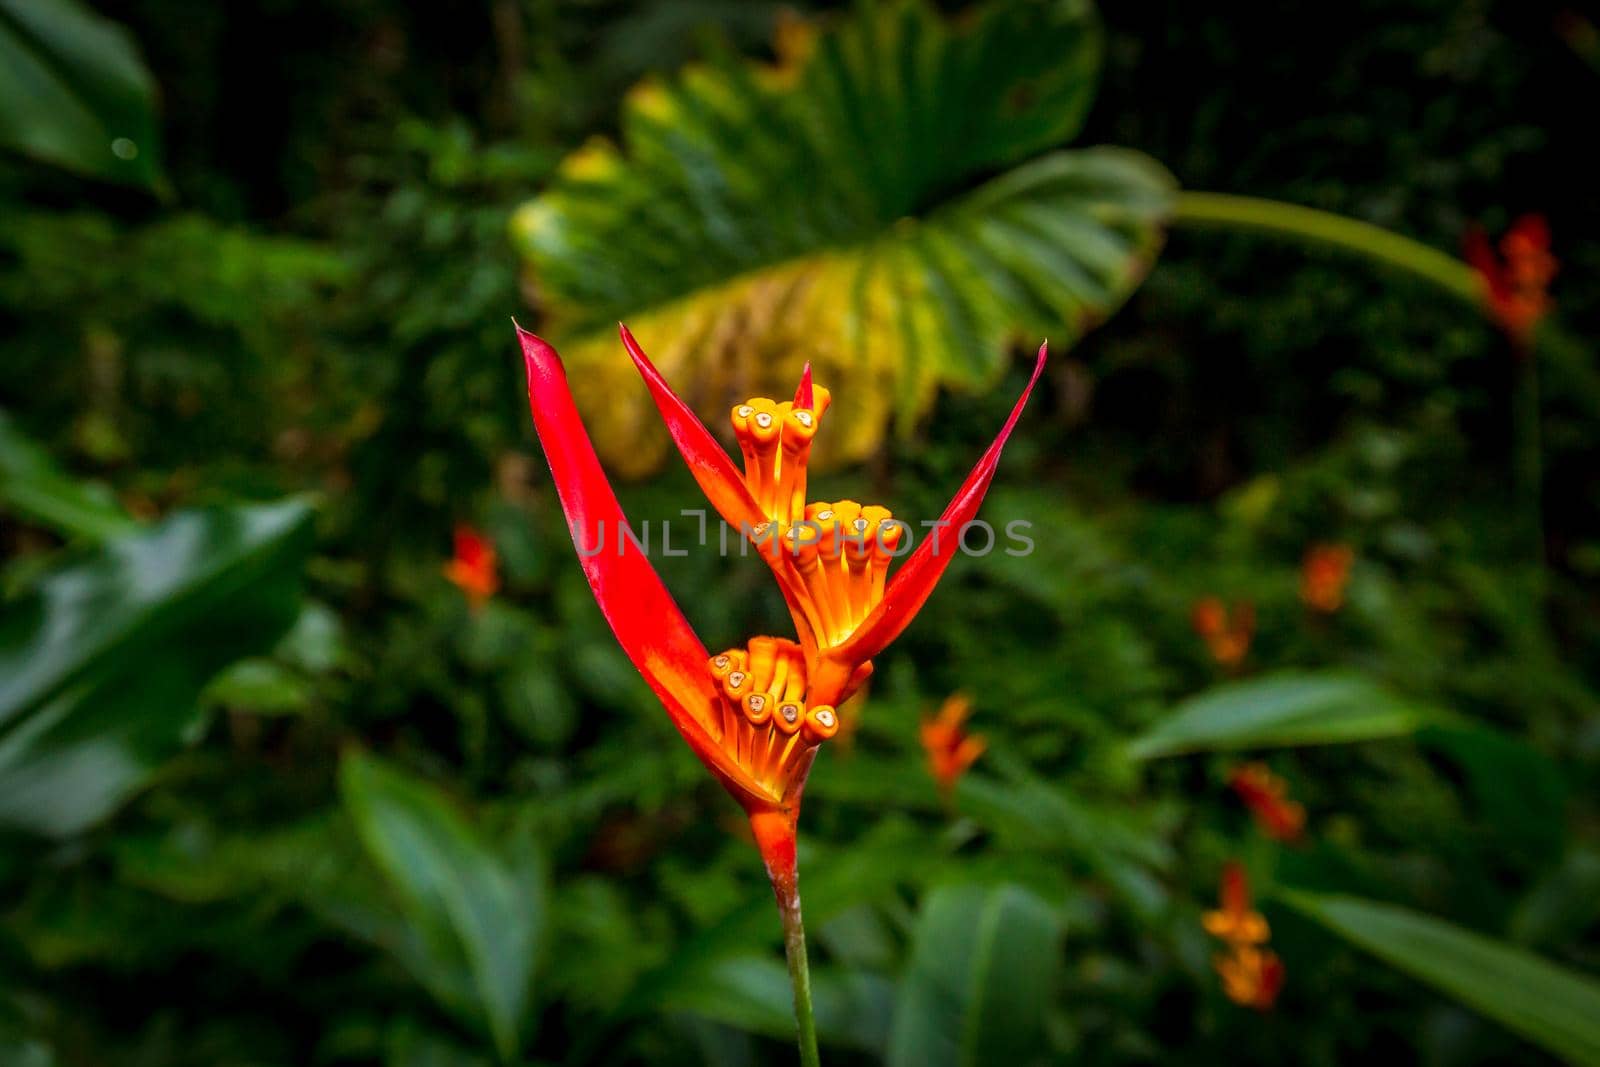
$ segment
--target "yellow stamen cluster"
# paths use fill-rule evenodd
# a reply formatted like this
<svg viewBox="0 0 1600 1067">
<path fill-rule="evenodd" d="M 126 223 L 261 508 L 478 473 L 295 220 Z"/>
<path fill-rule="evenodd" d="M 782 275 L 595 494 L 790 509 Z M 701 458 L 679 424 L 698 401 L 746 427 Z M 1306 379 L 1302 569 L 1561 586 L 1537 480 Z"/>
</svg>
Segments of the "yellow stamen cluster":
<svg viewBox="0 0 1600 1067">
<path fill-rule="evenodd" d="M 802 520 L 792 523 L 766 523 L 751 533 L 758 546 L 769 557 L 785 557 L 798 577 L 805 594 L 801 606 L 820 645 L 835 646 L 849 637 L 883 597 L 890 562 L 898 553 L 905 528 L 887 509 L 846 500 L 835 503 L 813 503 L 805 507 Z"/>
<path fill-rule="evenodd" d="M 805 508 L 806 468 L 811 444 L 830 401 L 828 389 L 813 387 L 813 408 L 798 407 L 792 402 L 775 402 L 766 398 L 755 398 L 732 408 L 732 424 L 744 459 L 746 484 L 765 515 L 772 520 L 789 523 L 800 516 Z"/>
<path fill-rule="evenodd" d="M 826 704 L 808 708 L 805 701 L 807 676 L 804 654 L 796 643 L 774 637 L 756 637 L 743 649 L 733 649 L 710 658 L 708 667 L 721 696 L 722 749 L 775 798 L 784 797 L 818 745 L 837 734 L 840 722 L 835 708 Z"/>
</svg>

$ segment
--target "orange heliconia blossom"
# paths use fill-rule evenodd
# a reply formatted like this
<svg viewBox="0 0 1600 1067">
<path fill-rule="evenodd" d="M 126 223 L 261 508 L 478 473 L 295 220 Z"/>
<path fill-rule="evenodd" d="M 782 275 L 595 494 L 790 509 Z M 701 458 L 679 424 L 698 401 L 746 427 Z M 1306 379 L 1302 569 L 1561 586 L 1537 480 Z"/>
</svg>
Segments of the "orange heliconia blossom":
<svg viewBox="0 0 1600 1067">
<path fill-rule="evenodd" d="M 1481 228 L 1471 227 L 1465 237 L 1465 259 L 1480 277 L 1486 309 L 1493 320 L 1511 339 L 1520 353 L 1527 354 L 1538 325 L 1553 306 L 1548 290 L 1559 265 L 1550 251 L 1551 241 L 1549 228 L 1543 216 L 1530 214 L 1518 218 L 1500 239 L 1498 254 Z"/>
<path fill-rule="evenodd" d="M 1224 992 L 1235 1003 L 1264 1011 L 1272 1007 L 1284 983 L 1285 969 L 1279 957 L 1266 946 L 1271 934 L 1266 919 L 1251 907 L 1251 894 L 1247 875 L 1238 861 L 1229 861 L 1222 871 L 1219 909 L 1205 912 L 1201 920 L 1205 930 L 1224 943 L 1224 951 L 1213 957 L 1213 965 L 1221 980 Z"/>
<path fill-rule="evenodd" d="M 927 756 L 930 772 L 947 799 L 951 797 L 958 781 L 987 748 L 987 740 L 981 735 L 967 733 L 965 724 L 971 710 L 971 701 L 965 694 L 956 693 L 945 700 L 936 716 L 924 719 L 920 726 L 920 739 Z"/>
<path fill-rule="evenodd" d="M 1298 840 L 1304 829 L 1306 814 L 1302 805 L 1287 798 L 1287 783 L 1261 762 L 1251 762 L 1235 766 L 1229 777 L 1229 785 L 1239 796 L 1266 834 L 1276 840 L 1290 842 Z"/>
<path fill-rule="evenodd" d="M 1355 556 L 1352 548 L 1344 544 L 1315 544 L 1307 550 L 1302 563 L 1300 593 L 1303 602 L 1312 610 L 1327 614 L 1337 612 L 1343 604 L 1344 595 Z"/>
<path fill-rule="evenodd" d="M 1242 663 L 1249 649 L 1254 634 L 1255 620 L 1254 605 L 1248 601 L 1238 601 L 1230 608 L 1217 597 L 1205 597 L 1196 603 L 1192 611 L 1192 623 L 1195 630 L 1205 642 L 1214 660 L 1223 667 L 1233 668 Z"/>
<path fill-rule="evenodd" d="M 479 530 L 462 522 L 455 527 L 453 536 L 454 555 L 443 567 L 443 574 L 463 592 L 474 609 L 479 608 L 499 590 L 499 580 L 496 551 L 493 545 Z"/>
<path fill-rule="evenodd" d="M 715 655 L 709 654 L 633 537 L 580 418 L 559 357 L 549 343 L 517 327 L 526 366 L 532 415 L 586 577 L 604 618 L 690 748 L 744 809 L 785 919 L 786 938 L 799 913 L 796 862 L 796 827 L 804 785 L 820 746 L 840 730 L 838 709 L 872 673 L 872 660 L 910 625 L 959 549 L 958 532 L 976 517 L 1010 435 L 1046 362 L 1042 345 L 1029 380 L 1006 422 L 939 519 L 944 536 L 929 536 L 911 549 L 906 525 L 884 508 L 849 501 L 815 502 L 807 499 L 807 466 L 811 443 L 830 405 L 829 391 L 813 384 L 807 364 L 792 402 L 755 397 L 731 408 L 732 428 L 743 462 L 741 471 L 697 416 L 666 382 L 625 326 L 619 333 L 692 476 L 727 525 L 756 547 L 776 578 L 795 625 L 796 639 L 761 635 Z M 891 579 L 891 561 L 905 556 Z"/>
</svg>

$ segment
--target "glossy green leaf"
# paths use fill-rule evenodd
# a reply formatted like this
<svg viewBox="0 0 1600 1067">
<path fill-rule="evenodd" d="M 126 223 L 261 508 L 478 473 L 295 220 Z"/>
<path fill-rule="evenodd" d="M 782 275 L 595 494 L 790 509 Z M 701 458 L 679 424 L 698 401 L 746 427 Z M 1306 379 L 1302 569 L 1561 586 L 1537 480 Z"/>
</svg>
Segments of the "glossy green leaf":
<svg viewBox="0 0 1600 1067">
<path fill-rule="evenodd" d="M 929 893 L 917 922 L 909 963 L 897 1001 L 888 1054 L 890 1067 L 936 1067 L 998 1063 L 1022 1065 L 1054 1062 L 1054 1055 L 1046 1033 L 1046 1016 L 1062 964 L 1062 927 L 1056 914 L 1040 899 L 1020 886 L 944 886 Z"/>
<path fill-rule="evenodd" d="M 1316 674 L 1282 673 L 1217 687 L 1179 704 L 1173 712 L 1129 745 L 1129 756 L 1145 759 L 1195 752 L 1348 743 L 1410 734 L 1430 718 L 1430 712 L 1360 676 L 1338 673 Z"/>
<path fill-rule="evenodd" d="M 137 525 L 117 504 L 109 492 L 102 487 L 78 481 L 62 472 L 45 449 L 22 433 L 8 414 L 0 410 L 0 506 L 68 536 L 94 540 L 137 529 Z"/>
<path fill-rule="evenodd" d="M 1558 966 L 1508 944 L 1401 907 L 1351 897 L 1284 890 L 1275 895 L 1290 907 L 1387 963 L 1498 1022 L 1555 1055 L 1573 1063 L 1600 1064 L 1600 981 Z"/>
<path fill-rule="evenodd" d="M 664 453 L 655 413 L 616 342 L 615 321 L 625 319 L 670 382 L 715 426 L 725 423 L 728 405 L 751 395 L 789 396 L 804 361 L 833 392 L 832 429 L 816 440 L 818 461 L 860 459 L 875 451 L 892 416 L 904 426 L 929 407 L 940 386 L 983 388 L 999 378 L 1012 342 L 1067 344 L 1118 306 L 1151 265 L 1171 201 L 1172 180 L 1158 164 L 1135 152 L 1105 148 L 1058 151 L 1078 132 L 1098 81 L 1101 33 L 1086 3 L 1068 1 L 990 6 L 956 25 L 917 0 L 860 6 L 833 29 L 795 28 L 780 36 L 776 68 L 723 56 L 670 80 L 646 82 L 631 93 L 621 119 L 623 153 L 597 141 L 569 157 L 552 187 L 521 210 L 513 224 L 599 449 L 619 470 L 648 471 Z"/>
<path fill-rule="evenodd" d="M 79 832 L 110 813 L 179 748 L 198 720 L 197 697 L 218 669 L 241 657 L 269 649 L 291 624 L 299 607 L 301 566 L 310 547 L 310 507 L 298 500 L 278 504 L 180 512 L 146 531 L 113 538 L 93 554 L 52 571 L 0 621 L 0 825 L 58 836 Z"/>
<path fill-rule="evenodd" d="M 348 756 L 341 767 L 341 791 L 365 848 L 394 890 L 422 952 L 401 954 L 416 976 L 446 1007 L 486 1030 L 502 1059 L 512 1060 L 521 1044 L 533 977 L 546 920 L 546 874 L 543 860 L 527 839 L 516 836 L 501 848 L 491 843 L 436 789 L 364 754 Z M 461 985 L 450 979 L 463 971 L 469 977 L 471 998 L 463 1000 Z"/>
<path fill-rule="evenodd" d="M 125 30 L 73 0 L 0 0 L 0 146 L 97 178 L 152 187 L 160 180 L 154 80 L 143 64 L 134 41 Z"/>
</svg>

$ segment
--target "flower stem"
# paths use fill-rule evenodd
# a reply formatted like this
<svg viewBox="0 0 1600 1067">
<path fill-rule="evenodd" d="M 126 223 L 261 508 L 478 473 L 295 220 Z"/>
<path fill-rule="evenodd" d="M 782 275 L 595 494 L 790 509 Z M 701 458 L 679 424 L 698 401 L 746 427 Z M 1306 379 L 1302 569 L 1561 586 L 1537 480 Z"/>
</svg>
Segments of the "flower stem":
<svg viewBox="0 0 1600 1067">
<path fill-rule="evenodd" d="M 1481 302 L 1481 284 L 1472 268 L 1454 256 L 1372 224 L 1316 209 L 1260 198 L 1205 192 L 1182 192 L 1177 195 L 1173 217 L 1174 224 L 1215 225 L 1260 230 L 1342 248 L 1419 276 L 1461 299 L 1475 304 Z"/>
<path fill-rule="evenodd" d="M 816 1035 L 810 978 L 799 896 L 797 890 L 779 900 L 788 968 L 793 988 L 801 1067 L 821 1067 Z"/>
</svg>

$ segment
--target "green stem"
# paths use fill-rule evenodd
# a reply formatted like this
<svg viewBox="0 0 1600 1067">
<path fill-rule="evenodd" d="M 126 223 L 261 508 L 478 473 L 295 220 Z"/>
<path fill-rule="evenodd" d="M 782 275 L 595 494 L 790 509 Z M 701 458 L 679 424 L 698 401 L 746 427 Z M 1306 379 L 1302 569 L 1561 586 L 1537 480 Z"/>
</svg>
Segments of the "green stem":
<svg viewBox="0 0 1600 1067">
<path fill-rule="evenodd" d="M 1472 268 L 1452 255 L 1369 223 L 1315 209 L 1259 198 L 1207 192 L 1180 192 L 1176 199 L 1173 217 L 1174 224 L 1215 225 L 1254 229 L 1343 248 L 1395 267 L 1433 283 L 1461 299 L 1478 305 L 1482 298 L 1481 283 Z"/>
<path fill-rule="evenodd" d="M 793 988 L 801 1067 L 821 1067 L 816 1035 L 810 978 L 798 889 L 792 889 L 786 894 L 780 894 L 779 902 L 788 968 Z"/>
</svg>

